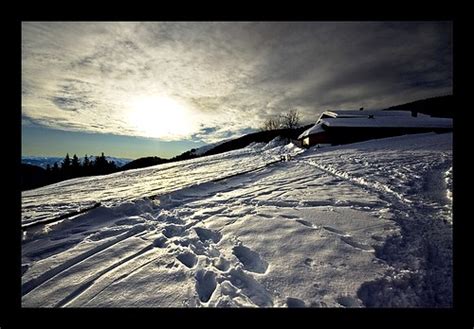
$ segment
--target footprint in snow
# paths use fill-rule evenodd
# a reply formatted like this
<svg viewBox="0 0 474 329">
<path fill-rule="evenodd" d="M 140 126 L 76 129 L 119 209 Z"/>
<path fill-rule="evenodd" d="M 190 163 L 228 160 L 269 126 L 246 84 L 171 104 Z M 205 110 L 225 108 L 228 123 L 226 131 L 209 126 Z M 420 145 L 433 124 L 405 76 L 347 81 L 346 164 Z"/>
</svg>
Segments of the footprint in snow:
<svg viewBox="0 0 474 329">
<path fill-rule="evenodd" d="M 193 268 L 196 265 L 197 261 L 197 257 L 192 253 L 188 251 L 185 251 L 177 256 L 176 258 L 187 267 L 189 268 Z"/>
<path fill-rule="evenodd" d="M 245 273 L 244 273 L 242 269 L 238 269 L 232 268 L 229 272 L 227 278 L 233 286 L 239 289 L 238 293 L 241 294 L 244 299 L 247 299 L 257 306 L 262 307 L 269 307 L 273 306 L 273 300 L 271 294 L 257 281 L 251 276 Z"/>
<path fill-rule="evenodd" d="M 286 300 L 286 304 L 288 308 L 299 308 L 306 307 L 306 305 L 304 301 L 302 300 L 301 299 L 288 297 Z"/>
<path fill-rule="evenodd" d="M 268 263 L 261 258 L 259 254 L 244 246 L 240 245 L 233 248 L 233 253 L 239 260 L 243 265 L 245 270 L 252 272 L 259 273 L 265 273 L 268 267 Z"/>
<path fill-rule="evenodd" d="M 360 306 L 360 302 L 355 298 L 350 296 L 339 296 L 336 300 L 339 304 L 345 307 L 358 307 Z"/>
<path fill-rule="evenodd" d="M 167 238 L 171 238 L 175 236 L 177 236 L 183 233 L 184 229 L 184 227 L 182 226 L 174 225 L 172 224 L 165 227 L 162 232 Z"/>
<path fill-rule="evenodd" d="M 213 265 L 219 270 L 225 272 L 230 268 L 230 262 L 221 256 L 217 260 L 213 260 Z"/>
<path fill-rule="evenodd" d="M 205 228 L 199 227 L 195 227 L 194 229 L 196 233 L 201 241 L 201 242 L 205 242 L 210 239 L 213 243 L 217 243 L 221 240 L 222 236 L 223 235 L 219 232 L 210 230 Z"/>
<path fill-rule="evenodd" d="M 209 301 L 212 295 L 216 288 L 217 283 L 216 282 L 216 275 L 214 272 L 201 269 L 201 270 L 197 271 L 195 278 L 196 278 L 196 290 L 198 294 L 200 300 L 205 303 Z"/>
<path fill-rule="evenodd" d="M 153 245 L 156 247 L 161 248 L 165 248 L 168 240 L 167 240 L 165 236 L 161 236 L 159 237 L 153 241 Z"/>
</svg>

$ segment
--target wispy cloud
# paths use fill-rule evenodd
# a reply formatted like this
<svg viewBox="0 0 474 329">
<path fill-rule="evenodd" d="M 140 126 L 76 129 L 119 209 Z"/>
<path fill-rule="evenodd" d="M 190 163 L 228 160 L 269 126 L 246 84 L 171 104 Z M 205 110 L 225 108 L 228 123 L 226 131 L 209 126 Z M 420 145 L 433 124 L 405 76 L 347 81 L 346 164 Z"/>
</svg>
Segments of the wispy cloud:
<svg viewBox="0 0 474 329">
<path fill-rule="evenodd" d="M 305 23 L 35 23 L 22 23 L 22 113 L 25 121 L 60 129 L 140 136 L 146 134 L 127 122 L 127 114 L 130 110 L 130 101 L 139 97 L 157 95 L 176 100 L 185 105 L 190 122 L 186 131 L 178 134 L 168 133 L 159 137 L 164 140 L 175 140 L 197 138 L 210 142 L 240 134 L 251 128 L 258 128 L 267 117 L 285 112 L 291 108 L 299 108 L 305 122 L 313 122 L 319 113 L 329 108 L 379 108 L 418 99 L 452 92 L 452 24 L 448 22 L 332 23 L 323 22 Z"/>
</svg>

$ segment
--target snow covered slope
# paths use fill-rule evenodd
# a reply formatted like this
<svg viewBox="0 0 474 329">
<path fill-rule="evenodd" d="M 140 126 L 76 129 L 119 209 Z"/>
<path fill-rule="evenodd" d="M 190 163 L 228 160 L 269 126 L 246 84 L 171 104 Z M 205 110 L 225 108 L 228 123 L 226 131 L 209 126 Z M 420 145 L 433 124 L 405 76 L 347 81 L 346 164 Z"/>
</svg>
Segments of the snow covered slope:
<svg viewBox="0 0 474 329">
<path fill-rule="evenodd" d="M 60 182 L 33 190 L 22 192 L 22 223 L 24 224 L 69 213 L 78 210 L 89 207 L 100 201 L 105 206 L 117 205 L 125 201 L 133 200 L 141 197 L 167 193 L 181 189 L 185 187 L 264 167 L 267 164 L 279 160 L 281 154 L 296 154 L 303 151 L 292 146 L 277 145 L 269 150 L 262 150 L 265 144 L 254 144 L 246 148 L 206 157 L 120 172 L 108 175 L 78 178 Z"/>
<path fill-rule="evenodd" d="M 24 224 L 50 218 L 101 202 L 102 206 L 57 222 L 28 229 L 22 245 L 22 306 L 27 307 L 242 307 L 279 307 L 452 306 L 452 190 L 452 134 L 429 134 L 397 137 L 321 149 L 302 150 L 291 144 L 286 145 L 273 141 L 268 144 L 254 144 L 242 149 L 212 156 L 118 173 L 100 177 L 80 178 L 22 193 L 22 219 Z M 293 155 L 290 161 L 279 161 L 285 153 Z"/>
</svg>

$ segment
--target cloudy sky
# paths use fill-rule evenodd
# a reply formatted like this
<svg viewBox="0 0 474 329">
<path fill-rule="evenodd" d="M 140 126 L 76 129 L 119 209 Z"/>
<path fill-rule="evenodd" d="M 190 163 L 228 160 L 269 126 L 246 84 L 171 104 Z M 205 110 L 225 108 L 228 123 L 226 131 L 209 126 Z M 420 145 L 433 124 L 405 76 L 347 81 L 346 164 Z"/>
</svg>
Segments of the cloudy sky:
<svg viewBox="0 0 474 329">
<path fill-rule="evenodd" d="M 424 98 L 452 93 L 452 24 L 448 22 L 198 22 L 94 23 L 24 22 L 22 26 L 22 143 L 24 155 L 62 155 L 66 152 L 80 152 L 97 148 L 106 138 L 109 144 L 105 154 L 134 157 L 147 155 L 172 156 L 193 147 L 241 135 L 258 129 L 266 119 L 293 109 L 299 109 L 303 123 L 315 122 L 319 113 L 329 109 L 377 109 Z"/>
</svg>

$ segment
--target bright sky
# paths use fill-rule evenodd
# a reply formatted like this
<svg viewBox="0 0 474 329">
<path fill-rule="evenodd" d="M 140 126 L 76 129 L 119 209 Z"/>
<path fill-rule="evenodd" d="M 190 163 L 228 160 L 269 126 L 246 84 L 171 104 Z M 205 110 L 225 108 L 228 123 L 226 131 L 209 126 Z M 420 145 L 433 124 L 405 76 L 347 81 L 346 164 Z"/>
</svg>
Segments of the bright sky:
<svg viewBox="0 0 474 329">
<path fill-rule="evenodd" d="M 452 22 L 350 22 L 279 22 L 215 23 L 157 22 L 95 23 L 23 22 L 22 30 L 22 155 L 62 155 L 96 147 L 109 155 L 127 157 L 154 155 L 168 157 L 192 148 L 243 134 L 259 128 L 266 119 L 294 108 L 298 109 L 305 123 L 314 122 L 321 111 L 332 109 L 382 108 L 424 98 L 452 93 Z"/>
</svg>

